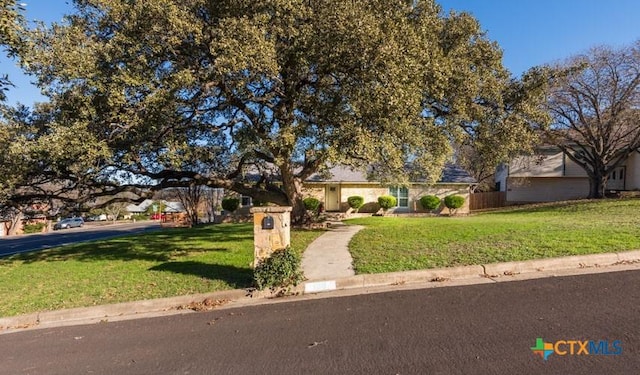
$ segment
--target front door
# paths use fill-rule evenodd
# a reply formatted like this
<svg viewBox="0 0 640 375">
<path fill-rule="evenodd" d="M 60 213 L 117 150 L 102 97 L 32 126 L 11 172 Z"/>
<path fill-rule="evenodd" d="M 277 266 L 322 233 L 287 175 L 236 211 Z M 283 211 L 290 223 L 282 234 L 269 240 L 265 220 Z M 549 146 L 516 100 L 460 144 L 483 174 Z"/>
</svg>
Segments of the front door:
<svg viewBox="0 0 640 375">
<path fill-rule="evenodd" d="M 607 190 L 625 190 L 626 167 L 617 167 L 609 174 L 606 186 Z"/>
<path fill-rule="evenodd" d="M 325 189 L 326 196 L 325 203 L 325 207 L 326 211 L 340 211 L 340 190 L 338 185 L 328 185 Z"/>
</svg>

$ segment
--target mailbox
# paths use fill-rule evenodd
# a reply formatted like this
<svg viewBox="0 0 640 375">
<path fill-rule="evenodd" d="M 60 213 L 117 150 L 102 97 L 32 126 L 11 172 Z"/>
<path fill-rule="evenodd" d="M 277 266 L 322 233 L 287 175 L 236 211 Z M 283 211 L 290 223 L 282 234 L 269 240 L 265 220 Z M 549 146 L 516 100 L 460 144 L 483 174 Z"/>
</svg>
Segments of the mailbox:
<svg viewBox="0 0 640 375">
<path fill-rule="evenodd" d="M 269 229 L 274 229 L 274 220 L 272 216 L 265 216 L 262 220 L 262 229 L 266 229 L 271 230 Z"/>
</svg>

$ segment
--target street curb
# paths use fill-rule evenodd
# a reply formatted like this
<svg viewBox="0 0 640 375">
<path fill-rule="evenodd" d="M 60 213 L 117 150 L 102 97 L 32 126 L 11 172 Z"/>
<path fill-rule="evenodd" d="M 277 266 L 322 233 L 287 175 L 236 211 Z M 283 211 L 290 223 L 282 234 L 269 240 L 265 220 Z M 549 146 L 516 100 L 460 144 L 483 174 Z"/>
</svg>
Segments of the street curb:
<svg viewBox="0 0 640 375">
<path fill-rule="evenodd" d="M 325 290 L 350 290 L 410 284 L 416 285 L 438 283 L 442 286 L 447 286 L 446 280 L 471 280 L 476 279 L 480 282 L 485 282 L 487 278 L 495 280 L 520 274 L 533 274 L 538 273 L 542 276 L 547 276 L 545 272 L 575 269 L 605 267 L 640 263 L 640 250 L 627 252 L 584 255 L 547 259 L 434 269 L 374 274 L 364 274 L 331 280 L 312 280 L 304 282 L 291 290 L 294 295 L 319 294 L 324 291 L 305 292 L 307 284 L 316 284 L 329 281 L 333 288 Z M 276 296 L 269 291 L 252 291 L 240 289 L 210 293 L 164 298 L 82 308 L 78 308 L 29 314 L 12 317 L 0 318 L 0 334 L 33 328 L 45 328 L 102 322 L 190 312 L 196 310 L 192 305 L 210 301 L 212 308 L 222 305 L 230 306 L 263 303 L 270 299 L 277 300 Z"/>
<path fill-rule="evenodd" d="M 48 311 L 5 318 L 0 318 L 0 334 L 18 329 L 35 328 L 43 328 L 126 319 L 131 319 L 152 313 L 158 313 L 174 311 L 190 311 L 188 305 L 196 302 L 200 302 L 209 299 L 215 301 L 232 301 L 247 297 L 247 291 L 237 289 L 212 293 L 189 295 L 121 303 L 89 307 Z M 182 306 L 185 310 L 179 310 Z"/>
<path fill-rule="evenodd" d="M 87 308 L 81 308 L 44 312 L 39 314 L 38 319 L 39 324 L 53 324 L 77 320 L 105 318 L 133 314 L 164 311 L 175 309 L 197 301 L 198 302 L 208 299 L 221 300 L 236 300 L 240 298 L 244 298 L 248 293 L 244 290 L 231 290 L 208 294 L 190 295 L 149 300 L 138 301 L 116 304 L 104 305 Z"/>
<path fill-rule="evenodd" d="M 484 271 L 482 266 L 464 266 L 460 267 L 444 268 L 439 269 L 417 270 L 398 272 L 374 274 L 364 274 L 344 278 L 336 279 L 336 289 L 346 289 L 372 287 L 390 285 L 401 285 L 407 283 L 415 283 L 441 281 L 448 279 L 454 279 L 475 277 L 479 277 L 483 275 Z"/>
<path fill-rule="evenodd" d="M 523 273 L 563 270 L 570 269 L 608 266 L 630 262 L 640 261 L 640 251 L 632 251 L 621 253 L 608 253 L 587 255 L 571 256 L 557 258 L 512 262 L 489 264 L 483 266 L 485 270 L 485 277 L 497 278 L 503 276 L 510 276 Z"/>
</svg>

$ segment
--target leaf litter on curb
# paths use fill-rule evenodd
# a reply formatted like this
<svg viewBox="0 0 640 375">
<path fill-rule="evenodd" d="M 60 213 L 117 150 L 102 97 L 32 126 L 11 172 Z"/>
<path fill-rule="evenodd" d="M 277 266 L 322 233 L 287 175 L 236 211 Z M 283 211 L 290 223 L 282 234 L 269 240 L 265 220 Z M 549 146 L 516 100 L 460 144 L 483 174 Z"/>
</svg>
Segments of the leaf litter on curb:
<svg viewBox="0 0 640 375">
<path fill-rule="evenodd" d="M 231 301 L 227 299 L 217 299 L 207 298 L 202 301 L 195 301 L 185 305 L 178 306 L 177 309 L 180 310 L 207 311 L 212 310 Z"/>
</svg>

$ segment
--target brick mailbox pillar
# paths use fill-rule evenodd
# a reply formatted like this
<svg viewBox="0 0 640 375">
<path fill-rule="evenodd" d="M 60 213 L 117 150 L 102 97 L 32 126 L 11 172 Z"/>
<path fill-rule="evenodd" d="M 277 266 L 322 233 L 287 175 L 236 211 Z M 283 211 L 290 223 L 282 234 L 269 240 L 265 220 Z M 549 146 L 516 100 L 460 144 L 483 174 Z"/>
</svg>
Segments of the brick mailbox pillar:
<svg viewBox="0 0 640 375">
<path fill-rule="evenodd" d="M 290 214 L 293 207 L 266 206 L 268 207 L 254 207 L 249 211 L 253 214 L 254 222 L 254 259 L 253 266 L 257 265 L 260 260 L 270 257 L 273 252 L 277 250 L 287 248 L 290 244 Z"/>
</svg>

